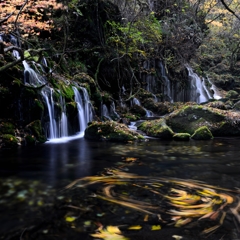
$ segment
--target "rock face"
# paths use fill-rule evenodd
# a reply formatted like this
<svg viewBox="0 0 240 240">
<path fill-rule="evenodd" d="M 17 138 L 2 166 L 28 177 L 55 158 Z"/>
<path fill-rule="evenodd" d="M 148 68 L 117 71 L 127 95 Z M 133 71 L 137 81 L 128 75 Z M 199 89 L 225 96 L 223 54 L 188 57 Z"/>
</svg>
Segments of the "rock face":
<svg viewBox="0 0 240 240">
<path fill-rule="evenodd" d="M 85 131 L 85 137 L 86 139 L 95 140 L 106 140 L 120 142 L 124 142 L 144 139 L 144 137 L 140 134 L 129 129 L 126 125 L 118 123 L 113 121 L 99 122 L 93 121 L 95 122 L 90 122 L 88 126 Z"/>
</svg>

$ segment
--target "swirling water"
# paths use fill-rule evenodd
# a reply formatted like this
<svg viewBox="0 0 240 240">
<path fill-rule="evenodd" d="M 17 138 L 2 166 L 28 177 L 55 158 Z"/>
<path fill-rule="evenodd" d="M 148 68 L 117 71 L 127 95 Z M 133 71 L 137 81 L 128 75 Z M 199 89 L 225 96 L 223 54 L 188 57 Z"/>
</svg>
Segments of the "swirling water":
<svg viewBox="0 0 240 240">
<path fill-rule="evenodd" d="M 47 143 L 29 148 L 21 148 L 14 151 L 0 151 L 0 207 L 1 215 L 6 217 L 0 220 L 0 237 L 2 232 L 11 231 L 13 227 L 20 226 L 27 207 L 31 218 L 31 209 L 40 207 L 44 204 L 51 202 L 53 197 L 65 186 L 78 178 L 97 174 L 105 168 L 121 167 L 121 170 L 140 175 L 200 180 L 213 185 L 228 188 L 240 188 L 240 178 L 239 174 L 240 170 L 240 138 L 217 138 L 207 141 L 198 141 L 190 140 L 189 142 L 167 141 L 152 139 L 143 142 L 122 144 L 118 143 L 88 141 L 83 138 L 79 138 L 68 142 L 60 143 Z M 134 162 L 123 162 L 127 158 L 138 159 Z"/>
</svg>

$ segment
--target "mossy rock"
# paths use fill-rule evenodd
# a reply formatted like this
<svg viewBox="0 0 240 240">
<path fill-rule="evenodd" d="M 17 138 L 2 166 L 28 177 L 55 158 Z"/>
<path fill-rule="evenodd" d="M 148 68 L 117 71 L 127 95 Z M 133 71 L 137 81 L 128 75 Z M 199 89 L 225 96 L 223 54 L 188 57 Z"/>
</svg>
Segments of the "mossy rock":
<svg viewBox="0 0 240 240">
<path fill-rule="evenodd" d="M 164 119 L 157 119 L 159 120 L 146 121 L 141 123 L 138 127 L 138 129 L 146 133 L 148 136 L 155 137 L 163 139 L 170 139 L 173 137 L 174 133 L 170 127 L 166 125 L 166 123 Z"/>
<path fill-rule="evenodd" d="M 140 134 L 129 129 L 126 125 L 112 121 L 100 122 L 95 121 L 89 123 L 87 128 L 85 130 L 85 137 L 86 139 L 97 140 L 104 140 L 120 142 L 126 142 L 131 141 L 144 139 L 144 137 Z"/>
<path fill-rule="evenodd" d="M 166 118 L 166 122 L 169 127 L 175 132 L 180 133 L 188 133 L 192 135 L 199 127 L 206 126 L 213 132 L 213 131 L 217 130 L 225 119 L 225 112 L 222 110 L 208 107 L 204 105 L 190 105 L 192 106 L 187 106 L 183 107 L 178 110 L 176 110 Z"/>
<path fill-rule="evenodd" d="M 134 105 L 134 106 L 130 108 L 130 112 L 138 117 L 139 120 L 140 118 L 146 116 L 146 111 L 143 107 L 138 105 Z"/>
<path fill-rule="evenodd" d="M 8 122 L 4 122 L 0 123 L 0 133 L 3 134 L 9 134 L 14 135 L 15 133 L 15 127 L 12 123 Z"/>
<path fill-rule="evenodd" d="M 219 109 L 226 110 L 227 108 L 226 104 L 224 102 L 220 101 L 215 101 L 208 103 L 207 106 L 210 107 Z"/>
<path fill-rule="evenodd" d="M 29 134 L 25 136 L 25 138 L 27 145 L 35 145 L 36 144 L 36 140 L 35 136 Z"/>
<path fill-rule="evenodd" d="M 17 148 L 19 146 L 19 142 L 17 138 L 14 136 L 10 134 L 3 134 L 1 138 L 2 138 L 2 147 L 5 148 Z"/>
<path fill-rule="evenodd" d="M 203 126 L 199 128 L 198 128 L 191 137 L 192 139 L 197 140 L 206 140 L 213 139 L 213 136 L 211 132 L 208 128 L 209 127 Z"/>
<path fill-rule="evenodd" d="M 240 101 L 236 102 L 233 106 L 233 109 L 239 111 L 240 111 Z"/>
<path fill-rule="evenodd" d="M 45 142 L 46 140 L 46 138 L 44 134 L 43 133 L 42 127 L 41 125 L 41 121 L 39 120 L 35 120 L 37 121 L 34 121 L 29 124 L 25 127 L 25 131 L 28 132 L 27 137 L 29 139 L 25 139 L 31 143 L 31 141 L 30 137 L 28 137 L 30 135 L 32 139 L 34 138 L 41 143 Z"/>
<path fill-rule="evenodd" d="M 235 99 L 239 97 L 239 96 L 238 92 L 237 92 L 233 90 L 229 90 L 231 91 L 228 91 L 225 97 L 231 99 Z"/>
<path fill-rule="evenodd" d="M 173 139 L 179 141 L 189 141 L 189 140 L 191 136 L 189 133 L 177 133 L 173 135 Z"/>
</svg>

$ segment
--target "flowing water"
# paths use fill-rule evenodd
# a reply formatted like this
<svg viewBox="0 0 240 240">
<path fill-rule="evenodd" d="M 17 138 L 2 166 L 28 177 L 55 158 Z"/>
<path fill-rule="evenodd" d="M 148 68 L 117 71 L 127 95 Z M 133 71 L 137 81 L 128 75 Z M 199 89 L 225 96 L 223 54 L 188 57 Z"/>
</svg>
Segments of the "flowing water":
<svg viewBox="0 0 240 240">
<path fill-rule="evenodd" d="M 3 217 L 0 221 L 0 240 L 3 233 L 21 227 L 28 220 L 35 216 L 37 210 L 47 203 L 51 205 L 54 198 L 61 193 L 61 189 L 74 180 L 81 177 L 95 175 L 107 168 L 113 167 L 118 168 L 129 173 L 135 173 L 146 176 L 169 177 L 174 177 L 183 179 L 200 180 L 212 185 L 230 188 L 240 188 L 240 179 L 239 175 L 240 169 L 240 150 L 239 146 L 240 142 L 240 138 L 217 138 L 207 141 L 195 141 L 191 140 L 188 142 L 168 141 L 164 141 L 153 139 L 149 139 L 143 142 L 121 144 L 117 143 L 88 141 L 83 138 L 78 138 L 67 142 L 61 143 L 55 143 L 51 142 L 29 148 L 21 148 L 14 151 L 0 151 L 0 210 Z M 134 162 L 123 162 L 127 158 L 138 159 Z"/>
</svg>

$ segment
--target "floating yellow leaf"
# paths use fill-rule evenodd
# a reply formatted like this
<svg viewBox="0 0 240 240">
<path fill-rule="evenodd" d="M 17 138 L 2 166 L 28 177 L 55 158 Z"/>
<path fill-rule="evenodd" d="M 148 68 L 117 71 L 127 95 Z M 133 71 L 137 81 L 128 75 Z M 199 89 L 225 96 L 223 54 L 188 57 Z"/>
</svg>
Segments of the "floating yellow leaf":
<svg viewBox="0 0 240 240">
<path fill-rule="evenodd" d="M 138 230 L 142 229 L 142 226 L 138 225 L 134 226 L 131 226 L 127 229 L 132 230 Z"/>
<path fill-rule="evenodd" d="M 105 229 L 100 229 L 99 232 L 95 233 L 96 234 L 91 234 L 92 237 L 100 238 L 106 240 L 129 240 L 129 239 L 121 235 L 121 232 L 118 227 L 114 226 L 107 226 L 107 228 Z"/>
<path fill-rule="evenodd" d="M 161 226 L 159 225 L 152 225 L 151 230 L 154 230 L 152 231 L 156 230 L 160 230 L 161 228 Z"/>
<path fill-rule="evenodd" d="M 76 217 L 72 216 L 67 216 L 66 218 L 65 216 L 65 221 L 70 222 L 72 222 L 76 220 Z"/>
</svg>

